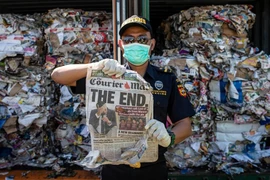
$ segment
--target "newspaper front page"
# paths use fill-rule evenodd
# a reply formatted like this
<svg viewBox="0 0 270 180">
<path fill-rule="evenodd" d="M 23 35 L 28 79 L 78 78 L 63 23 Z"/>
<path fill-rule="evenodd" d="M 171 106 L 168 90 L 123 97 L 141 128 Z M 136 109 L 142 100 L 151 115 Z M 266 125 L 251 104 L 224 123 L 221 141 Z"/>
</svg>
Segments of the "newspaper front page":
<svg viewBox="0 0 270 180">
<path fill-rule="evenodd" d="M 139 162 L 153 162 L 157 160 L 158 156 L 158 144 L 153 139 L 148 137 L 145 129 L 144 128 L 148 120 L 153 119 L 153 103 L 152 88 L 140 75 L 133 71 L 129 70 L 120 78 L 114 78 L 104 74 L 101 70 L 96 70 L 89 68 L 88 71 L 86 81 L 86 120 L 91 136 L 91 145 L 92 149 L 80 164 L 89 168 L 95 168 L 103 164 L 133 164 Z"/>
</svg>

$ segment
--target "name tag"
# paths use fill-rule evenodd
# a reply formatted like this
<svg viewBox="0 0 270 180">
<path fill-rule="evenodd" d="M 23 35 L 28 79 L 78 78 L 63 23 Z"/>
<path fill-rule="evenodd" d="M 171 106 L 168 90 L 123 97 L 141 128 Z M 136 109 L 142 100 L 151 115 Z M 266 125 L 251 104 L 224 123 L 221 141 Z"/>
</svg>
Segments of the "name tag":
<svg viewBox="0 0 270 180">
<path fill-rule="evenodd" d="M 167 96 L 166 95 L 167 92 L 163 90 L 154 90 L 153 89 L 152 94 L 159 95 Z"/>
</svg>

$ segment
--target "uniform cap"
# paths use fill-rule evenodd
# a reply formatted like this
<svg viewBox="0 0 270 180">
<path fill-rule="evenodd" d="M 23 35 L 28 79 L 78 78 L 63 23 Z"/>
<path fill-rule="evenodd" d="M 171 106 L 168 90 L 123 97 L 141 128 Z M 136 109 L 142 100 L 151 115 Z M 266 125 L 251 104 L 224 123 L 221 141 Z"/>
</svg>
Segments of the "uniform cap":
<svg viewBox="0 0 270 180">
<path fill-rule="evenodd" d="M 127 28 L 134 26 L 140 26 L 144 28 L 145 29 L 150 32 L 152 38 L 153 36 L 152 28 L 150 22 L 146 18 L 135 15 L 134 15 L 124 21 L 121 26 L 119 33 L 120 37 L 124 33 Z"/>
</svg>

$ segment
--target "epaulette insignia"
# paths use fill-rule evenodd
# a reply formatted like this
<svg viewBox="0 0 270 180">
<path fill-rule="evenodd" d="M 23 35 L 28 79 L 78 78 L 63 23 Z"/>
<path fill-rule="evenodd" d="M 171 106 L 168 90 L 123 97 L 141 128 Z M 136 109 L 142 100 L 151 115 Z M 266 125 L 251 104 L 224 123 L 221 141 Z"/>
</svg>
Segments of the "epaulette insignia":
<svg viewBox="0 0 270 180">
<path fill-rule="evenodd" d="M 170 70 L 172 69 L 167 66 L 164 67 L 162 67 L 161 66 L 160 71 L 167 73 L 172 73 L 174 71 Z"/>
</svg>

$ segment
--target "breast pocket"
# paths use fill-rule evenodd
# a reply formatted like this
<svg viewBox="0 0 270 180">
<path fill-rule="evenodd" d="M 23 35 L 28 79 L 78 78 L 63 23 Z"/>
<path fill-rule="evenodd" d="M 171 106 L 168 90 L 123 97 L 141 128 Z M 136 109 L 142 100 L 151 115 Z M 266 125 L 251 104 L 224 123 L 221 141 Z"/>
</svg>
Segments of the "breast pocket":
<svg viewBox="0 0 270 180">
<path fill-rule="evenodd" d="M 168 101 L 168 98 L 165 96 L 158 95 L 154 95 L 154 118 L 165 123 L 167 118 Z"/>
</svg>

